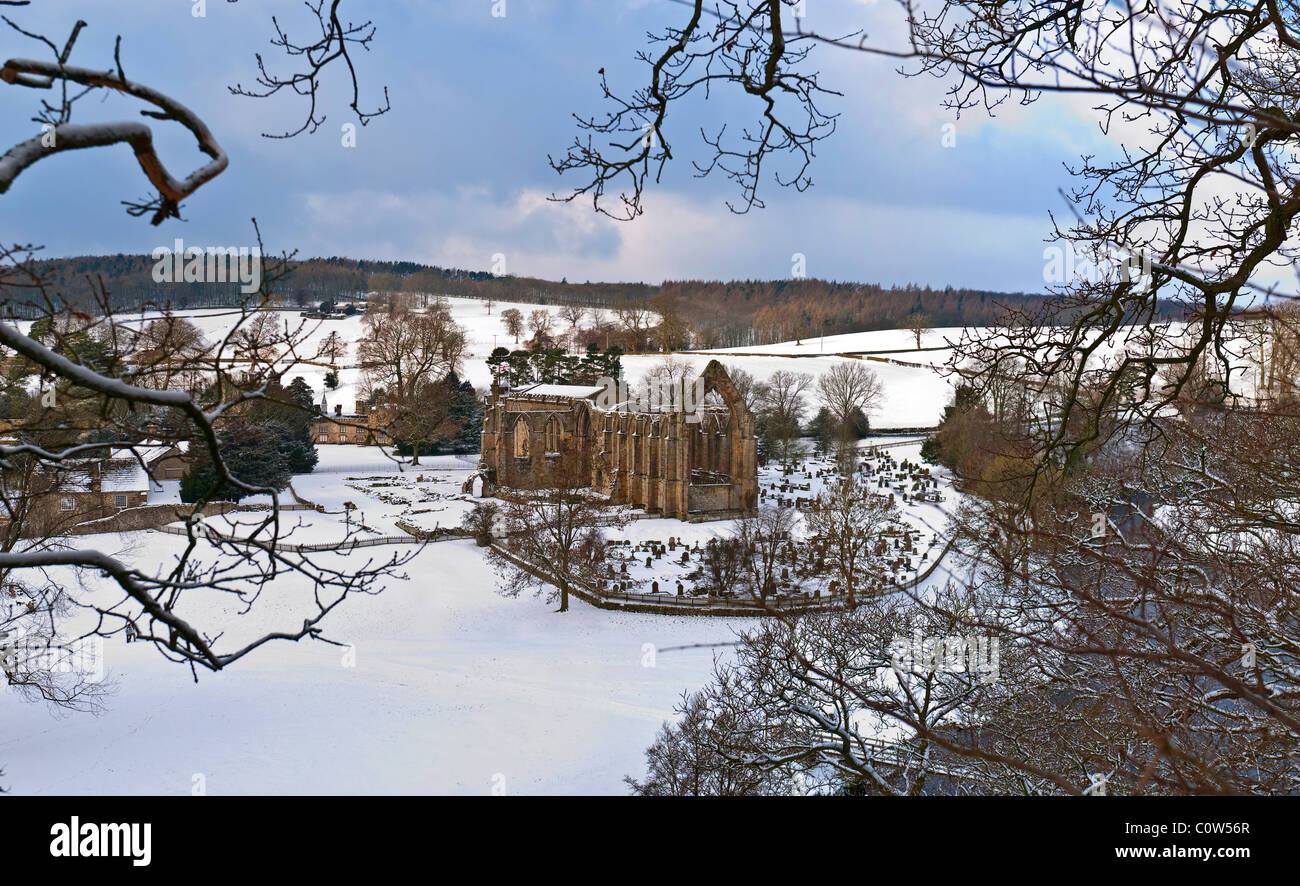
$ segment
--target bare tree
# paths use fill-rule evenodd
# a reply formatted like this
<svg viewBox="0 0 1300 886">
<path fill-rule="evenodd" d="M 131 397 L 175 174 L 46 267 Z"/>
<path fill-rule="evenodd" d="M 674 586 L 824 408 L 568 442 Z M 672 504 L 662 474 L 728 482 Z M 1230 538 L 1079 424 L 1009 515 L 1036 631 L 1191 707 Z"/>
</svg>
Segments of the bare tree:
<svg viewBox="0 0 1300 886">
<path fill-rule="evenodd" d="M 837 458 L 845 474 L 852 469 L 854 451 L 855 423 L 860 415 L 866 415 L 878 408 L 883 398 L 884 390 L 883 385 L 876 373 L 858 361 L 843 361 L 837 363 L 819 377 L 817 386 L 821 402 L 827 409 L 837 428 L 838 444 Z"/>
<path fill-rule="evenodd" d="M 136 341 L 129 361 L 133 368 L 133 379 L 138 385 L 163 390 L 174 387 L 183 390 L 197 390 L 204 376 L 194 368 L 200 366 L 208 351 L 208 346 L 198 328 L 183 318 L 167 316 L 151 321 L 145 325 Z"/>
<path fill-rule="evenodd" d="M 316 359 L 324 359 L 333 367 L 346 358 L 350 345 L 335 331 L 330 332 L 322 341 L 315 354 Z"/>
<path fill-rule="evenodd" d="M 654 313 L 643 302 L 625 298 L 615 302 L 611 309 L 616 320 L 628 337 L 631 350 L 642 351 L 646 346 L 650 329 L 655 319 Z"/>
<path fill-rule="evenodd" d="M 650 299 L 651 306 L 659 321 L 655 327 L 655 336 L 661 350 L 666 352 L 689 346 L 690 325 L 683 313 L 678 299 L 671 294 L 661 293 Z"/>
<path fill-rule="evenodd" d="M 751 412 L 756 414 L 760 412 L 762 402 L 767 392 L 767 385 L 759 381 L 749 372 L 735 363 L 723 365 L 727 374 L 744 404 Z"/>
<path fill-rule="evenodd" d="M 366 317 L 366 336 L 356 346 L 364 374 L 365 388 L 387 417 L 387 431 L 396 442 L 413 447 L 412 464 L 419 464 L 420 450 L 430 442 L 456 430 L 451 417 L 452 396 L 445 381 L 459 368 L 465 345 L 465 331 L 454 320 L 447 302 L 438 300 L 421 312 L 399 307 L 390 314 L 373 314 Z"/>
<path fill-rule="evenodd" d="M 655 402 L 653 388 L 663 391 L 667 388 L 680 391 L 683 384 L 691 380 L 695 373 L 690 360 L 675 354 L 666 354 L 661 357 L 645 372 L 640 381 L 650 402 Z"/>
<path fill-rule="evenodd" d="M 234 360 L 253 365 L 271 365 L 287 350 L 293 341 L 294 334 L 276 311 L 263 310 L 255 313 L 246 323 L 242 324 L 231 340 L 234 350 Z"/>
<path fill-rule="evenodd" d="M 285 91 L 308 99 L 308 109 L 303 123 L 296 129 L 277 134 L 263 133 L 267 138 L 291 138 L 303 133 L 314 133 L 325 120 L 325 115 L 317 113 L 321 77 L 326 68 L 341 62 L 350 80 L 351 92 L 350 108 L 363 127 L 390 109 L 388 90 L 385 86 L 383 104 L 368 111 L 361 110 L 360 91 L 353 54 L 356 49 L 370 51 L 376 30 L 370 21 L 355 23 L 343 19 L 340 14 L 342 0 L 316 0 L 305 4 L 316 20 L 320 36 L 311 43 L 298 43 L 292 40 L 276 18 L 272 19 L 275 32 L 272 45 L 282 50 L 286 57 L 305 60 L 304 68 L 285 74 L 273 73 L 267 67 L 262 54 L 256 54 L 258 73 L 256 87 L 247 89 L 238 84 L 230 88 L 231 93 L 257 98 L 267 98 Z"/>
<path fill-rule="evenodd" d="M 515 308 L 509 308 L 502 311 L 500 315 L 502 323 L 505 327 L 508 334 L 513 336 L 517 345 L 524 328 L 524 318 L 522 312 Z"/>
<path fill-rule="evenodd" d="M 802 433 L 801 424 L 807 406 L 806 395 L 814 380 L 810 374 L 793 372 L 788 370 L 778 370 L 771 375 L 763 388 L 759 402 L 759 410 L 763 418 L 765 432 L 778 446 L 782 459 L 788 461 Z"/>
<path fill-rule="evenodd" d="M 569 304 L 561 307 L 559 313 L 561 319 L 568 324 L 571 345 L 576 351 L 578 330 L 588 314 L 585 306 Z"/>
<path fill-rule="evenodd" d="M 528 328 L 532 335 L 532 340 L 536 343 L 545 345 L 550 342 L 551 332 L 554 326 L 554 319 L 546 309 L 535 309 L 529 313 L 527 320 Z"/>
<path fill-rule="evenodd" d="M 708 578 L 712 589 L 720 596 L 730 596 L 736 589 L 746 574 L 746 554 L 744 541 L 737 537 L 717 537 L 709 539 L 700 558 L 704 572 Z"/>
<path fill-rule="evenodd" d="M 798 513 L 792 508 L 776 506 L 759 507 L 756 513 L 737 522 L 736 536 L 743 546 L 747 571 L 747 581 L 751 595 L 765 605 L 769 596 L 776 592 L 781 550 L 792 543 L 792 533 L 798 521 Z"/>
<path fill-rule="evenodd" d="M 627 780 L 637 794 L 648 795 L 735 794 L 837 794 L 903 796 L 927 793 L 939 775 L 957 791 L 971 788 L 967 775 L 929 737 L 975 722 L 993 697 L 1024 685 L 1013 656 L 970 649 L 955 622 L 901 601 L 882 601 L 874 605 L 807 615 L 795 619 L 769 618 L 742 634 L 733 655 L 718 662 L 710 686 L 685 698 L 677 722 L 666 725 L 647 753 L 648 772 L 645 781 Z M 920 655 L 909 648 L 919 636 Z"/>
<path fill-rule="evenodd" d="M 57 101 L 45 101 L 36 117 L 46 131 L 15 146 L 0 159 L 0 195 L 6 192 L 21 172 L 42 159 L 64 151 L 129 144 L 157 196 L 143 202 L 124 202 L 130 215 L 149 216 L 154 226 L 180 216 L 180 202 L 221 174 L 228 167 L 229 159 L 206 123 L 182 103 L 156 89 L 126 78 L 119 36 L 112 70 L 96 70 L 68 64 L 78 37 L 88 23 L 78 20 L 61 48 L 50 38 L 24 29 L 7 15 L 4 20 L 14 32 L 43 45 L 53 58 L 47 61 L 11 57 L 0 69 L 0 82 L 57 93 Z M 320 1 L 306 4 L 320 25 L 321 39 L 309 44 L 295 44 L 286 35 L 276 18 L 271 19 L 276 35 L 272 42 L 289 57 L 307 60 L 307 69 L 284 77 L 270 74 L 260 53 L 257 57 L 259 90 L 231 87 L 231 93 L 263 99 L 285 90 L 309 97 L 310 107 L 303 126 L 276 137 L 285 138 L 315 130 L 325 118 L 316 114 L 319 85 L 324 70 L 340 62 L 350 74 L 353 96 L 351 107 L 362 125 L 388 110 L 386 88 L 384 106 L 368 113 L 360 109 L 356 67 L 350 54 L 355 47 L 368 48 L 376 29 L 368 22 L 355 26 L 339 17 L 342 0 Z M 83 124 L 71 123 L 76 102 L 105 90 L 115 91 L 153 107 L 141 113 L 158 120 L 178 122 L 196 138 L 200 151 L 211 159 L 182 180 L 171 175 L 155 150 L 153 130 L 136 121 Z M 8 6 L 27 6 L 26 2 L 9 2 Z"/>
<path fill-rule="evenodd" d="M 873 493 L 865 482 L 854 475 L 841 479 L 816 498 L 805 514 L 806 526 L 814 539 L 823 542 L 829 551 L 841 587 L 846 593 L 849 607 L 857 605 L 859 592 L 876 593 L 883 591 L 885 531 L 897 525 L 900 514 L 896 506 L 890 499 Z"/>
<path fill-rule="evenodd" d="M 504 552 L 494 548 L 490 554 L 500 576 L 503 593 L 514 596 L 540 583 L 553 589 L 547 602 L 559 599 L 559 612 L 568 612 L 570 590 L 574 581 L 595 581 L 604 565 L 601 526 L 623 526 L 624 519 L 605 497 L 588 487 L 581 460 L 571 456 L 557 459 L 544 483 L 507 501 L 503 508 L 506 538 L 503 542 Z"/>
<path fill-rule="evenodd" d="M 918 311 L 914 311 L 905 318 L 905 328 L 911 332 L 914 338 L 916 349 L 920 350 L 923 337 L 930 329 L 932 325 L 931 318 L 926 314 Z"/>
<path fill-rule="evenodd" d="M 757 125 L 729 135 L 724 125 L 701 134 L 713 154 L 705 161 L 696 164 L 701 174 L 719 173 L 740 187 L 741 200 L 727 205 L 738 213 L 764 205 L 756 193 L 768 159 L 787 156 L 791 159 L 785 173 L 775 172 L 777 182 L 803 191 L 811 185 L 810 168 L 816 142 L 834 132 L 835 115 L 821 112 L 817 100 L 835 93 L 820 86 L 817 73 L 806 70 L 803 64 L 814 41 L 813 37 L 788 33 L 787 21 L 794 18 L 792 1 L 772 0 L 710 4 L 692 0 L 687 21 L 651 38 L 659 49 L 639 56 L 650 68 L 650 83 L 625 97 L 614 92 L 601 68 L 600 89 L 614 109 L 603 116 L 577 117 L 580 132 L 561 159 L 551 158 L 552 167 L 560 174 L 574 172 L 585 179 L 561 200 L 591 197 L 595 210 L 619 219 L 632 219 L 643 212 L 642 195 L 647 182 L 657 179 L 674 154 L 668 134 L 669 110 L 697 94 L 702 100 L 710 88 L 733 82 L 759 108 Z M 616 202 L 608 198 L 607 190 L 627 181 Z"/>
</svg>

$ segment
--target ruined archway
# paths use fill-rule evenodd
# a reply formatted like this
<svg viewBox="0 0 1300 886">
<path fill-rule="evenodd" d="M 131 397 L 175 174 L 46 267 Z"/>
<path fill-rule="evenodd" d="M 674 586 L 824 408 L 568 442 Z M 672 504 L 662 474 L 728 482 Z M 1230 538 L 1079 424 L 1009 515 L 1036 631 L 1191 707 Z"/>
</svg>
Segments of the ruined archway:
<svg viewBox="0 0 1300 886">
<path fill-rule="evenodd" d="M 711 360 L 700 375 L 702 400 L 714 392 L 722 399 L 722 406 L 700 404 L 697 408 L 696 419 L 688 436 L 688 510 L 693 511 L 753 511 L 757 504 L 755 420 L 744 399 L 720 362 Z"/>
</svg>

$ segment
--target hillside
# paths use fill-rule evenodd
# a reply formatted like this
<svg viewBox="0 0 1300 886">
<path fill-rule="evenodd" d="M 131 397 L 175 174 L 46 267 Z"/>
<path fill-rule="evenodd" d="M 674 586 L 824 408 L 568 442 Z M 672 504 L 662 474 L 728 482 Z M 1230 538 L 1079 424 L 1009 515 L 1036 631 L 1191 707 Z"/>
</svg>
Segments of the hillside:
<svg viewBox="0 0 1300 886">
<path fill-rule="evenodd" d="M 833 335 L 904 327 L 907 315 L 924 312 L 934 327 L 995 326 L 1007 308 L 1034 308 L 1048 299 L 1042 294 L 1006 293 L 948 287 L 896 286 L 812 279 L 720 281 L 666 281 L 662 284 L 554 281 L 424 265 L 412 262 L 383 262 L 333 257 L 293 261 L 291 274 L 276 286 L 285 306 L 301 307 L 362 292 L 426 293 L 494 301 L 550 305 L 573 304 L 603 308 L 652 303 L 660 313 L 673 312 L 692 333 L 695 347 L 732 347 L 768 344 L 814 336 Z M 236 283 L 158 283 L 153 280 L 154 259 L 145 255 L 116 255 L 47 259 L 35 265 L 75 309 L 94 311 L 89 281 L 102 282 L 114 310 L 129 311 L 157 308 L 185 309 L 233 306 L 240 300 Z M 10 297 L 5 308 L 13 316 L 27 316 L 21 298 Z M 1171 306 L 1164 313 L 1173 318 L 1179 311 Z"/>
</svg>

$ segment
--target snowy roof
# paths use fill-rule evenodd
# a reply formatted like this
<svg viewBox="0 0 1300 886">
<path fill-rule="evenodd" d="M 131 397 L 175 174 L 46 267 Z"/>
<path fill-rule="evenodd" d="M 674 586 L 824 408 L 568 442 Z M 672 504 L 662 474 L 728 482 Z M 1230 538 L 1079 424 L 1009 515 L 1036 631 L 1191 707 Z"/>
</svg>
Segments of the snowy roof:
<svg viewBox="0 0 1300 886">
<path fill-rule="evenodd" d="M 93 485 L 93 478 L 89 467 L 76 467 L 68 469 L 59 470 L 58 475 L 57 490 L 61 492 L 91 492 Z"/>
<path fill-rule="evenodd" d="M 147 440 L 132 447 L 115 448 L 110 450 L 109 459 L 114 460 L 135 460 L 138 456 L 148 465 L 160 458 L 170 454 L 175 450 L 184 453 L 188 452 L 189 446 L 189 441 L 182 441 L 174 443 L 166 443 L 154 440 Z"/>
<path fill-rule="evenodd" d="M 134 458 L 118 458 L 96 462 L 84 460 L 58 467 L 56 488 L 61 492 L 85 493 L 94 491 L 95 476 L 97 471 L 100 479 L 99 491 L 107 493 L 128 492 L 147 492 L 150 482 L 147 473 Z"/>
<path fill-rule="evenodd" d="M 172 452 L 173 447 L 166 445 L 157 445 L 153 446 L 140 446 L 133 448 L 117 448 L 110 450 L 109 460 L 118 461 L 134 460 L 138 457 L 148 464 Z"/>
<path fill-rule="evenodd" d="M 584 399 L 593 397 L 605 390 L 601 386 L 548 384 L 537 384 L 511 391 L 511 395 L 545 396 Z"/>
<path fill-rule="evenodd" d="M 149 489 L 149 479 L 146 472 L 137 461 L 133 460 L 106 460 L 102 466 L 101 491 L 109 493 L 122 492 L 143 492 Z"/>
</svg>

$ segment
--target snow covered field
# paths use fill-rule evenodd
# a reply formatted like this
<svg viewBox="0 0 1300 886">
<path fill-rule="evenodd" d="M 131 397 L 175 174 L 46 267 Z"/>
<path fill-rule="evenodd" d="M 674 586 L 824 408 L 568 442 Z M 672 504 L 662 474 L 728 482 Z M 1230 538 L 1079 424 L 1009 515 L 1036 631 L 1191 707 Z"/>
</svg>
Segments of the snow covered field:
<svg viewBox="0 0 1300 886">
<path fill-rule="evenodd" d="M 869 417 L 876 430 L 935 427 L 951 397 L 952 383 L 943 371 L 952 355 L 951 345 L 961 340 L 962 328 L 948 327 L 924 331 L 919 351 L 913 333 L 903 328 L 807 338 L 800 341 L 676 354 L 675 359 L 687 362 L 698 372 L 714 357 L 764 380 L 779 369 L 819 376 L 840 361 L 861 359 L 884 382 L 883 404 Z M 306 338 L 298 350 L 299 359 L 313 360 L 321 343 L 334 331 L 350 346 L 338 369 L 339 386 L 328 391 L 324 384 L 327 367 L 300 362 L 289 375 L 302 377 L 312 388 L 318 401 L 324 395 L 330 411 L 340 403 L 346 413 L 354 409 L 362 373 L 356 365 L 355 343 L 362 336 L 363 322 L 361 315 L 324 320 L 304 318 L 298 310 L 275 312 L 288 329 Z M 451 297 L 445 299 L 455 320 L 465 328 L 467 345 L 460 374 L 482 392 L 491 382 L 487 358 L 496 346 L 515 348 L 514 338 L 506 334 L 500 315 L 505 308 L 516 308 L 526 315 L 541 308 L 553 316 L 557 333 L 568 328 L 559 315 L 560 307 L 520 303 L 494 303 L 491 314 L 482 300 Z M 239 318 L 238 311 L 216 309 L 175 312 L 197 326 L 210 344 L 219 341 Z M 1248 396 L 1253 395 L 1256 370 L 1251 362 L 1259 347 L 1245 335 L 1230 336 L 1226 343 L 1240 369 L 1233 386 Z M 632 354 L 623 357 L 624 377 L 633 382 L 655 369 L 665 358 L 658 354 Z M 1096 359 L 1112 358 L 1126 346 L 1123 340 L 1105 343 L 1096 353 Z M 119 316 L 119 322 L 138 326 L 152 317 Z M 1182 332 L 1184 324 L 1172 323 L 1169 328 L 1176 334 Z M 866 354 L 870 357 L 844 357 L 839 354 Z M 19 321 L 20 330 L 31 324 Z"/>
<path fill-rule="evenodd" d="M 280 644 L 263 648 L 225 673 L 201 675 L 198 683 L 144 644 L 106 643 L 103 660 L 114 687 L 102 715 L 55 715 L 42 705 L 22 703 L 13 693 L 0 693 L 0 763 L 6 771 L 3 782 L 17 794 L 189 794 L 198 774 L 211 794 L 414 793 L 489 794 L 500 775 L 508 794 L 625 793 L 622 776 L 643 773 L 642 753 L 684 689 L 699 688 L 709 677 L 713 648 L 667 648 L 726 642 L 741 621 L 609 613 L 579 603 L 563 616 L 536 597 L 504 598 L 493 591 L 493 574 L 472 542 L 447 542 L 428 546 L 407 568 L 410 581 L 394 582 L 379 596 L 352 599 L 326 623 L 331 638 L 355 645 L 355 667 L 345 667 L 345 650 L 320 643 Z M 288 578 L 259 604 L 259 615 L 292 624 L 293 599 L 304 591 Z M 182 540 L 152 533 L 135 556 L 164 559 Z M 649 668 L 645 643 L 658 648 Z M 116 537 L 92 540 L 116 549 Z"/>
<path fill-rule="evenodd" d="M 881 408 L 869 415 L 872 428 L 879 430 L 935 427 L 941 420 L 944 408 L 951 401 L 951 383 L 934 369 L 916 366 L 902 366 L 876 361 L 865 361 L 866 365 L 879 376 L 884 386 Z M 675 359 L 687 361 L 698 372 L 712 359 L 718 359 L 726 366 L 743 368 L 761 382 L 779 370 L 806 373 L 818 378 L 835 364 L 852 358 L 829 356 L 796 358 L 763 355 L 757 356 L 701 352 L 674 355 Z M 625 376 L 635 379 L 652 370 L 664 358 L 656 355 L 629 355 L 622 358 Z M 810 408 L 808 418 L 815 412 L 816 390 L 809 394 Z M 893 355 L 910 360 L 910 355 Z"/>
<path fill-rule="evenodd" d="M 907 330 L 889 330 L 805 340 L 801 345 L 791 343 L 676 355 L 699 371 L 714 357 L 745 370 L 761 380 L 782 369 L 819 375 L 844 358 L 833 355 L 846 352 L 914 349 L 915 341 Z M 936 426 L 950 398 L 951 383 L 931 367 L 942 367 L 950 352 L 946 350 L 888 354 L 889 359 L 921 365 L 900 365 L 872 360 L 866 364 L 882 378 L 886 392 L 882 408 L 871 418 L 874 426 L 882 429 Z M 338 370 L 339 387 L 328 391 L 323 383 L 328 368 L 307 363 L 298 363 L 289 376 L 301 376 L 314 390 L 318 403 L 323 393 L 330 411 L 339 403 L 347 413 L 354 409 L 362 373 L 356 366 L 355 342 L 362 336 L 363 323 L 361 315 L 324 320 L 303 318 L 299 311 L 275 312 L 291 332 L 300 332 L 306 339 L 297 352 L 300 359 L 312 360 L 325 337 L 335 331 L 350 347 Z M 487 358 L 496 346 L 516 348 L 513 338 L 507 335 L 499 314 L 510 306 L 526 314 L 541 308 L 555 317 L 557 331 L 565 329 L 558 307 L 496 302 L 490 315 L 481 299 L 446 298 L 454 319 L 466 329 L 467 343 L 461 375 L 482 392 L 491 382 Z M 239 318 L 238 311 L 217 309 L 175 312 L 196 325 L 209 343 L 219 342 Z M 664 359 L 660 354 L 642 354 L 623 357 L 624 376 L 634 381 L 653 369 Z M 939 329 L 926 334 L 923 347 L 942 347 L 945 338 L 955 341 L 961 330 Z M 141 318 L 125 314 L 117 319 L 132 326 L 141 325 Z"/>
<path fill-rule="evenodd" d="M 355 344 L 363 335 L 363 319 L 361 315 L 323 319 L 305 319 L 299 310 L 275 311 L 281 323 L 304 340 L 297 352 L 299 359 L 314 360 L 320 346 L 333 331 L 349 346 L 346 357 L 340 361 L 339 388 L 328 392 L 323 385 L 327 367 L 301 363 L 291 374 L 302 376 L 311 386 L 319 399 L 322 392 L 326 393 L 331 410 L 336 403 L 343 403 L 345 413 L 353 409 L 361 374 L 357 364 Z M 545 310 L 554 318 L 557 331 L 568 327 L 560 318 L 558 307 L 523 304 L 494 303 L 490 315 L 483 300 L 465 298 L 447 298 L 453 319 L 465 328 L 467 341 L 462 377 L 481 390 L 490 383 L 490 373 L 486 359 L 496 346 L 515 348 L 514 339 L 507 335 L 500 316 L 502 310 L 513 307 L 527 315 L 534 310 Z M 183 317 L 193 323 L 210 343 L 219 342 L 239 319 L 239 312 L 226 309 L 176 311 L 174 316 Z M 123 314 L 118 320 L 133 326 L 141 325 L 140 318 Z M 146 314 L 145 323 L 154 315 Z"/>
<path fill-rule="evenodd" d="M 508 794 L 626 793 L 623 776 L 643 774 L 643 752 L 682 694 L 704 685 L 715 657 L 751 619 L 614 613 L 578 601 L 562 616 L 540 597 L 503 598 L 481 551 L 466 540 L 427 545 L 379 595 L 352 598 L 325 621 L 326 634 L 353 650 L 313 642 L 271 644 L 224 672 L 191 679 L 188 669 L 167 662 L 150 646 L 107 640 L 102 657 L 110 690 L 99 715 L 59 713 L 0 692 L 0 784 L 19 794 L 189 793 L 200 775 L 208 793 L 423 793 L 486 794 L 501 785 Z M 369 535 L 402 536 L 406 530 L 456 526 L 473 502 L 459 492 L 476 459 L 436 456 L 415 467 L 372 448 L 321 445 L 317 471 L 294 479 L 294 492 L 325 510 L 285 512 L 291 541 L 317 544 L 339 541 L 361 520 Z M 930 367 L 871 362 L 887 389 L 884 407 L 871 419 L 877 428 L 935 425 L 948 399 L 948 382 Z M 251 615 L 235 619 L 225 600 L 192 598 L 190 616 L 228 629 L 230 641 L 300 622 L 310 589 L 303 578 L 287 575 L 277 580 Z M 811 341 L 736 354 L 681 354 L 698 370 L 716 355 L 762 379 L 779 368 L 818 374 L 845 357 L 816 356 Z M 470 333 L 464 375 L 481 389 L 489 381 L 485 358 L 496 343 L 508 345 L 496 308 L 491 316 L 479 300 L 452 299 L 452 311 Z M 145 566 L 160 568 L 178 552 L 183 540 L 157 531 L 76 539 Z M 729 532 L 731 526 L 652 519 L 633 522 L 624 535 L 634 542 L 673 536 L 690 544 Z M 953 495 L 945 485 L 941 503 L 914 502 L 905 513 L 925 553 Z M 911 341 L 898 331 L 827 339 L 827 350 L 888 350 Z M 355 342 L 361 318 L 308 322 L 315 342 L 334 330 Z M 186 312 L 212 342 L 235 318 L 221 312 Z M 340 389 L 326 396 L 350 409 L 360 370 L 342 369 Z M 656 367 L 659 355 L 625 356 L 625 372 L 632 380 Z M 883 440 L 897 459 L 917 459 L 919 440 Z M 346 556 L 381 559 L 415 546 L 394 545 L 359 549 Z M 813 486 L 770 467 L 761 479 L 770 496 L 783 480 Z M 298 370 L 320 395 L 325 368 L 302 364 Z M 942 363 L 940 351 L 892 355 L 916 363 Z M 256 513 L 233 516 L 236 521 L 256 521 Z M 75 582 L 66 570 L 54 580 Z M 158 499 L 178 497 L 170 487 Z"/>
<path fill-rule="evenodd" d="M 503 597 L 496 592 L 494 573 L 471 541 L 428 544 L 379 595 L 352 598 L 325 621 L 327 636 L 353 647 L 352 651 L 320 643 L 272 644 L 220 674 L 202 674 L 196 685 L 185 668 L 165 662 L 151 646 L 107 640 L 102 659 L 109 689 L 101 715 L 59 713 L 0 692 L 0 766 L 7 771 L 1 783 L 18 794 L 189 794 L 199 775 L 210 794 L 421 793 L 485 795 L 501 784 L 509 794 L 626 793 L 622 777 L 643 774 L 643 751 L 682 694 L 705 685 L 714 659 L 751 619 L 615 613 L 577 601 L 561 616 L 539 596 Z M 447 510 L 442 526 L 460 522 L 450 511 L 471 506 L 458 493 L 472 466 L 454 457 L 429 458 L 418 468 L 390 459 L 374 448 L 322 445 L 319 470 L 293 480 L 298 494 L 325 507 L 327 513 L 287 512 L 287 521 L 307 520 L 297 542 L 343 539 L 343 502 L 352 501 L 371 526 L 398 534 L 397 521 L 431 505 Z M 251 615 L 235 619 L 225 600 L 196 600 L 184 614 L 228 626 L 231 642 L 301 619 L 310 587 L 298 576 L 279 578 Z M 154 532 L 76 539 L 141 564 L 165 564 L 179 549 L 183 539 Z M 727 523 L 696 524 L 656 519 L 635 521 L 623 535 L 634 542 L 673 535 L 691 544 L 731 530 Z M 942 503 L 913 503 L 905 515 L 926 550 L 954 494 L 942 483 Z M 916 459 L 919 441 L 867 440 L 889 446 L 896 459 Z M 357 549 L 350 557 L 380 558 L 413 548 L 388 546 Z M 765 487 L 781 482 L 778 469 L 764 470 Z M 57 581 L 75 581 L 67 571 L 52 574 Z"/>
</svg>

